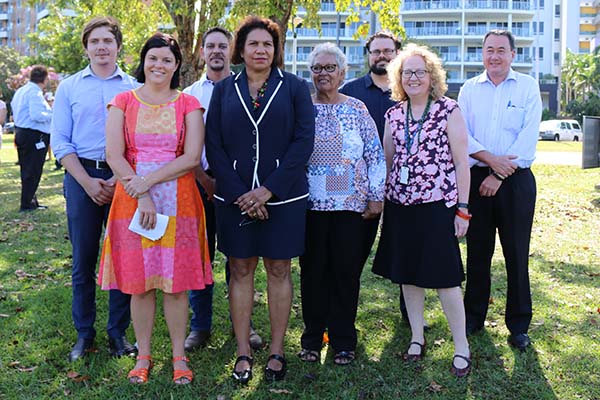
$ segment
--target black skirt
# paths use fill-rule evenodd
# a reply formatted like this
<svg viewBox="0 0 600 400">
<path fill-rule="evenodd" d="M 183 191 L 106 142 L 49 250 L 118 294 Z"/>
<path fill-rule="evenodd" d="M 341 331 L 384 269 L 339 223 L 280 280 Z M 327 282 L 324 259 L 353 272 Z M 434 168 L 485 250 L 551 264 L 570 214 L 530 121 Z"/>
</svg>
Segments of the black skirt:
<svg viewBox="0 0 600 400">
<path fill-rule="evenodd" d="M 458 241 L 455 235 L 454 225 L 455 207 L 447 208 L 443 201 L 407 206 L 396 204 L 386 200 L 384 206 L 383 222 L 380 240 L 374 261 L 372 271 L 376 274 L 389 279 L 394 283 L 414 285 L 425 288 L 449 288 L 459 286 L 464 279 L 464 274 Z"/>
<path fill-rule="evenodd" d="M 304 251 L 305 230 L 307 199 L 306 198 L 280 205 L 266 206 L 270 219 L 248 223 L 248 219 L 241 215 L 239 207 L 233 204 L 225 205 L 220 201 L 215 199 L 215 209 L 217 229 L 217 247 L 224 255 L 239 258 L 246 258 L 258 256 L 274 259 L 289 259 L 302 255 Z"/>
</svg>

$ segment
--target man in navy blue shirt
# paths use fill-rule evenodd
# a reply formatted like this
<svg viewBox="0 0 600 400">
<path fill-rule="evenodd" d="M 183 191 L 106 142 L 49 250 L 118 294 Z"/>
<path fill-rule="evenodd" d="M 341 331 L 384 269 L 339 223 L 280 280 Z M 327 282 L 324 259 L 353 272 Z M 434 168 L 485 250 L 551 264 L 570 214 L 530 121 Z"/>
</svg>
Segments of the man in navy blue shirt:
<svg viewBox="0 0 600 400">
<path fill-rule="evenodd" d="M 396 103 L 390 98 L 391 92 L 387 71 L 388 64 L 396 57 L 401 46 L 401 42 L 391 33 L 382 31 L 370 36 L 365 45 L 368 58 L 369 72 L 363 76 L 347 83 L 340 89 L 341 93 L 361 100 L 366 106 L 377 127 L 380 140 L 383 141 L 385 121 L 384 116 L 386 111 Z M 371 244 L 370 249 L 375 240 L 379 223 L 379 218 L 375 218 L 370 221 L 371 226 L 369 232 Z M 400 306 L 403 319 L 408 321 L 408 317 L 402 294 L 400 291 Z M 363 263 L 368 258 L 370 251 L 365 253 Z"/>
</svg>

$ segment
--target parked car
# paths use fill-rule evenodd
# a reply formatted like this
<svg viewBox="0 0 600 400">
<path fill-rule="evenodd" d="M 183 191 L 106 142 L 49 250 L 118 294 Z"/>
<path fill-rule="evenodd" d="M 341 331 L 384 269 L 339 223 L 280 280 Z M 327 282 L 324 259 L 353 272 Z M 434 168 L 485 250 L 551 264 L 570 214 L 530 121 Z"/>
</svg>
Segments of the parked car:
<svg viewBox="0 0 600 400">
<path fill-rule="evenodd" d="M 15 126 L 13 122 L 8 122 L 4 125 L 3 132 L 6 134 L 14 134 L 15 132 Z"/>
<path fill-rule="evenodd" d="M 558 141 L 562 140 L 573 141 L 578 141 L 582 139 L 582 131 L 579 123 L 575 120 L 549 120 L 540 122 L 539 133 L 539 140 L 551 140 Z"/>
</svg>

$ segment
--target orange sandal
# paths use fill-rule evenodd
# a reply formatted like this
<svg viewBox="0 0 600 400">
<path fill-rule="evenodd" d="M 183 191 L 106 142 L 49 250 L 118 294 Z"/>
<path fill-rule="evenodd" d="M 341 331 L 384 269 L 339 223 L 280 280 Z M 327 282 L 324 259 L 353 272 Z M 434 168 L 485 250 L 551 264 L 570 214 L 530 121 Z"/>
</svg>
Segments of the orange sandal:
<svg viewBox="0 0 600 400">
<path fill-rule="evenodd" d="M 139 368 L 131 370 L 128 375 L 129 382 L 133 384 L 140 384 L 147 383 L 149 374 L 149 370 L 153 367 L 152 357 L 149 355 L 141 355 L 136 357 L 136 360 L 145 360 L 149 361 L 149 366 L 146 368 Z"/>
<path fill-rule="evenodd" d="M 189 369 L 185 370 L 173 369 L 173 382 L 176 384 L 182 384 L 180 385 L 190 384 L 193 380 L 193 372 Z M 189 359 L 184 356 L 173 357 L 173 363 L 180 361 L 184 361 L 189 364 Z"/>
</svg>

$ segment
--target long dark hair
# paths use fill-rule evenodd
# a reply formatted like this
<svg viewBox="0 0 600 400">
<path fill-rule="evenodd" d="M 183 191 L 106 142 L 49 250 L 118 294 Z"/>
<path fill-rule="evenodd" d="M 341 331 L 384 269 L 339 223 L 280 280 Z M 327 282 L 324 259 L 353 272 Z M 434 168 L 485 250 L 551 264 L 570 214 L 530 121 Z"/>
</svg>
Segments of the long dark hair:
<svg viewBox="0 0 600 400">
<path fill-rule="evenodd" d="M 177 41 L 171 35 L 160 32 L 157 32 L 147 40 L 142 48 L 140 55 L 140 63 L 135 72 L 135 77 L 139 83 L 145 83 L 144 65 L 145 63 L 145 57 L 148 51 L 153 48 L 168 47 L 173 54 L 178 65 L 172 77 L 170 84 L 170 89 L 175 89 L 179 87 L 180 83 L 180 70 L 182 62 L 182 54 Z"/>
</svg>

